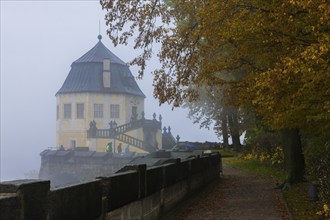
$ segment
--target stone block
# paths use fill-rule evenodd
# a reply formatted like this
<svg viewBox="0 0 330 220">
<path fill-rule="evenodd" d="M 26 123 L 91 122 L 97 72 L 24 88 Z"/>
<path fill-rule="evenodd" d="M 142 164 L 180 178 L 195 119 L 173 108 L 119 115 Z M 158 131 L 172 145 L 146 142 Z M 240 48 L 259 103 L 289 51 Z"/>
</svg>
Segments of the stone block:
<svg viewBox="0 0 330 220">
<path fill-rule="evenodd" d="M 110 212 L 108 212 L 105 219 L 108 220 L 123 220 L 122 215 L 122 210 L 123 212 L 122 208 L 117 208 L 119 209 L 116 209 Z"/>
<path fill-rule="evenodd" d="M 166 211 L 167 211 L 173 208 L 177 203 L 177 200 L 180 198 L 177 198 L 178 193 L 177 190 L 180 189 L 179 184 L 176 184 L 169 187 L 164 190 L 164 199 L 163 210 Z"/>
<path fill-rule="evenodd" d="M 168 164 L 170 165 L 165 165 L 163 166 L 164 178 L 164 186 L 162 187 L 167 187 L 171 185 L 176 183 L 178 180 L 178 169 L 179 165 L 177 164 Z"/>
<path fill-rule="evenodd" d="M 190 189 L 191 191 L 195 191 L 199 189 L 203 184 L 204 182 L 203 176 L 200 172 L 199 174 L 194 174 L 190 180 Z"/>
<path fill-rule="evenodd" d="M 191 160 L 191 173 L 194 174 L 198 173 L 202 171 L 202 167 L 201 160 L 200 158 L 195 158 L 197 159 Z"/>
<path fill-rule="evenodd" d="M 191 167 L 191 163 L 189 159 L 188 161 L 182 161 L 182 162 L 178 164 L 178 180 L 183 180 L 189 177 L 189 176 L 191 172 L 190 167 Z"/>
<path fill-rule="evenodd" d="M 153 209 L 152 204 L 152 197 L 154 196 L 149 196 L 144 198 L 143 197 L 142 204 L 142 209 L 144 213 L 148 213 L 149 212 Z"/>
<path fill-rule="evenodd" d="M 133 202 L 129 204 L 129 219 L 141 219 L 143 211 L 142 204 L 143 204 L 141 200 L 139 200 L 134 202 Z"/>
<path fill-rule="evenodd" d="M 139 173 L 135 171 L 129 171 L 124 173 L 116 174 L 104 180 L 105 181 L 107 181 L 107 185 L 103 186 L 108 189 L 107 195 L 106 195 L 108 199 L 108 207 L 107 212 L 114 210 L 123 206 L 138 199 L 139 197 Z"/>
<path fill-rule="evenodd" d="M 160 209 L 161 208 L 158 207 L 154 208 L 145 213 L 143 217 L 143 220 L 152 220 L 159 219 L 160 215 Z"/>
<path fill-rule="evenodd" d="M 148 196 L 160 190 L 163 186 L 164 177 L 163 174 L 163 168 L 161 167 L 154 167 L 156 168 L 151 168 L 147 170 L 146 175 L 146 196 Z"/>
<path fill-rule="evenodd" d="M 53 190 L 49 196 L 50 200 L 49 220 L 65 219 L 69 219 L 90 220 L 97 218 L 101 216 L 102 206 L 102 195 L 101 180 L 97 180 L 89 182 L 60 189 Z"/>
<path fill-rule="evenodd" d="M 0 220 L 19 220 L 21 215 L 21 208 L 18 196 L 14 193 L 8 194 L 0 193 Z"/>
<path fill-rule="evenodd" d="M 162 206 L 161 205 L 161 193 L 162 192 L 158 191 L 152 195 L 152 206 L 153 208 L 158 207 Z"/>
<path fill-rule="evenodd" d="M 48 195 L 50 187 L 50 181 L 32 180 L 17 180 L 13 181 L 3 182 L 0 185 L 0 192 L 4 193 L 5 191 L 12 193 L 16 192 L 17 194 L 21 209 L 21 215 L 24 220 L 39 220 L 46 219 L 47 215 L 48 203 Z"/>
</svg>

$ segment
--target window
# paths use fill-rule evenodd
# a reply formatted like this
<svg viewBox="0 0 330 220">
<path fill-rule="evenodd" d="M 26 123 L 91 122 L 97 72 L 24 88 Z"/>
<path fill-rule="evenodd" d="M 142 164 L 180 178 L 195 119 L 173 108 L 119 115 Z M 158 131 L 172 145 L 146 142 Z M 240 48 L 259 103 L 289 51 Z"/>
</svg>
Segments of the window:
<svg viewBox="0 0 330 220">
<path fill-rule="evenodd" d="M 56 112 L 56 119 L 59 120 L 59 105 L 57 105 Z"/>
<path fill-rule="evenodd" d="M 77 104 L 76 113 L 77 118 L 81 119 L 84 118 L 84 104 Z"/>
<path fill-rule="evenodd" d="M 132 115 L 137 115 L 137 106 L 132 106 Z"/>
<path fill-rule="evenodd" d="M 104 59 L 103 62 L 103 86 L 106 88 L 110 88 L 111 83 L 110 66 L 110 60 L 108 59 Z"/>
<path fill-rule="evenodd" d="M 94 104 L 94 118 L 103 118 L 103 104 Z"/>
<path fill-rule="evenodd" d="M 120 106 L 117 104 L 111 104 L 110 107 L 110 118 L 119 118 L 120 116 Z"/>
<path fill-rule="evenodd" d="M 64 118 L 66 119 L 70 119 L 71 117 L 71 104 L 64 104 Z"/>
<path fill-rule="evenodd" d="M 137 106 L 132 106 L 132 114 L 131 118 L 134 120 L 137 120 L 138 115 L 137 112 Z"/>
</svg>

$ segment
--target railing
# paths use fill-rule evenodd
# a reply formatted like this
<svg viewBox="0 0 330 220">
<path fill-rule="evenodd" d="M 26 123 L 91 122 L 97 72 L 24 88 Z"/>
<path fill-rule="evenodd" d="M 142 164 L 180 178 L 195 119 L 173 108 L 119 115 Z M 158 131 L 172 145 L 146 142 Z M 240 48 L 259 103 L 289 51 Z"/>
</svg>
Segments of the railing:
<svg viewBox="0 0 330 220">
<path fill-rule="evenodd" d="M 142 117 L 138 121 L 136 117 L 132 118 L 132 121 L 128 123 L 118 126 L 114 120 L 109 123 L 110 127 L 109 129 L 98 129 L 95 121 L 91 121 L 90 123 L 90 127 L 87 132 L 87 138 L 92 138 L 117 139 L 123 142 L 142 149 L 146 146 L 145 142 L 136 138 L 130 136 L 125 134 L 126 133 L 133 130 L 141 128 L 146 128 L 156 130 L 161 129 L 161 122 L 162 118 L 160 114 L 159 117 L 159 121 L 157 121 L 155 112 L 153 115 L 153 119 L 149 120 L 144 118 L 144 113 L 142 113 Z"/>
<path fill-rule="evenodd" d="M 130 132 L 129 131 L 137 129 L 143 127 L 141 128 L 148 127 L 153 127 L 157 129 L 161 129 L 161 122 L 155 120 L 141 119 L 139 120 L 137 120 L 129 122 L 129 123 L 118 126 L 115 129 L 114 127 L 115 131 L 119 134 L 124 133 Z"/>
<path fill-rule="evenodd" d="M 115 128 L 115 131 L 118 133 L 125 133 L 131 130 L 133 130 L 137 128 L 130 122 L 131 123 L 124 124 L 119 126 Z"/>
<path fill-rule="evenodd" d="M 104 138 L 113 137 L 115 136 L 115 132 L 111 130 L 107 129 L 98 129 L 97 131 L 96 129 L 96 134 L 95 136 L 99 138 Z"/>
<path fill-rule="evenodd" d="M 90 126 L 89 130 L 87 131 L 88 133 L 88 138 L 116 138 L 118 135 L 126 133 L 132 130 L 134 130 L 140 128 L 147 128 L 145 127 L 159 129 L 161 126 L 161 122 L 155 120 L 151 120 L 141 119 L 139 120 L 133 121 L 123 125 L 121 125 L 117 127 L 108 129 L 100 129 L 96 128 L 96 125 Z"/>
<path fill-rule="evenodd" d="M 141 140 L 130 136 L 125 134 L 119 134 L 116 139 L 130 145 L 143 149 L 144 145 L 144 141 Z"/>
<path fill-rule="evenodd" d="M 143 149 L 144 145 L 144 142 L 141 140 L 130 136 L 123 133 L 117 133 L 112 130 L 106 129 L 98 129 L 95 131 L 95 134 L 91 134 L 90 130 L 88 134 L 89 139 L 90 138 L 114 138 L 118 140 L 136 147 Z"/>
</svg>

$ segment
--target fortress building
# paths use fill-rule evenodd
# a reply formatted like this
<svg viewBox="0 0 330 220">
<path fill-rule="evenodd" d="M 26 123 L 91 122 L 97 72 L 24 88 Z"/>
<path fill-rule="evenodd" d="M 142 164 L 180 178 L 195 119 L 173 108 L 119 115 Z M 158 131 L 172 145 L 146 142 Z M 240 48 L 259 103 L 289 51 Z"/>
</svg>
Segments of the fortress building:
<svg viewBox="0 0 330 220">
<path fill-rule="evenodd" d="M 62 86 L 56 94 L 57 106 L 56 140 L 58 148 L 70 149 L 81 148 L 99 152 L 109 151 L 118 152 L 127 150 L 127 146 L 129 146 L 129 151 L 142 152 L 152 152 L 162 148 L 161 115 L 157 120 L 155 113 L 152 120 L 145 119 L 144 110 L 144 100 L 146 97 L 138 86 L 130 70 L 128 65 L 110 51 L 101 41 L 103 36 L 99 35 L 97 44 L 84 55 L 72 63 L 70 72 Z"/>
</svg>

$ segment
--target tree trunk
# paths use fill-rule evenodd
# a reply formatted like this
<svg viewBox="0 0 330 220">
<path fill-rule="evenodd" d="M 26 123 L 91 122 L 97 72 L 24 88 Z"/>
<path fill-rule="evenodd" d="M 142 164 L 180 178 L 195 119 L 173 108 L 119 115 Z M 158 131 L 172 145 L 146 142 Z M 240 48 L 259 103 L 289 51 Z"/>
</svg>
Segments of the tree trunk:
<svg viewBox="0 0 330 220">
<path fill-rule="evenodd" d="M 284 146 L 284 160 L 285 166 L 286 178 L 285 182 L 290 184 L 300 182 L 304 180 L 305 167 L 303 151 L 302 150 L 301 138 L 299 134 L 299 130 L 297 129 L 287 129 L 282 131 L 282 134 Z"/>
<path fill-rule="evenodd" d="M 228 113 L 228 122 L 230 130 L 232 140 L 234 149 L 239 151 L 241 148 L 239 133 L 238 113 L 238 109 L 234 107 L 232 107 Z"/>
<path fill-rule="evenodd" d="M 228 127 L 227 122 L 228 124 L 227 117 L 227 111 L 224 106 L 223 110 L 222 108 L 221 117 L 221 127 L 223 139 L 223 144 L 225 149 L 229 148 L 228 147 Z"/>
</svg>

